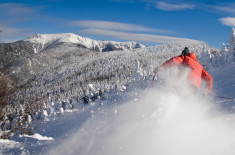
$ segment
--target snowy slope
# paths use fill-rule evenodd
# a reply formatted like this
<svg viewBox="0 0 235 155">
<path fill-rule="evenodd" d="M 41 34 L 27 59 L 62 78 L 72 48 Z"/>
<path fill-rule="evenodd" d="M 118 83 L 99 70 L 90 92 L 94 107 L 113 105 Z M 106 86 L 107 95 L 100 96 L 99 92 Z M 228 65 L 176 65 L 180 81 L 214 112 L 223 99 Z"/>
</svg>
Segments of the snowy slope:
<svg viewBox="0 0 235 155">
<path fill-rule="evenodd" d="M 128 93 L 128 97 L 121 100 L 112 100 L 116 93 L 113 93 L 109 100 L 105 101 L 101 100 L 89 105 L 78 105 L 81 107 L 71 113 L 68 110 L 60 119 L 47 121 L 39 125 L 33 136 L 14 137 L 10 140 L 0 140 L 1 154 L 79 154 L 124 154 L 160 154 L 165 155 L 169 154 L 180 155 L 192 154 L 190 155 L 203 154 L 208 154 L 219 155 L 224 154 L 229 155 L 233 155 L 235 152 L 232 146 L 235 146 L 234 117 L 234 108 L 235 102 L 220 99 L 215 97 L 203 100 L 192 94 L 187 97 L 176 94 L 167 90 L 163 91 L 161 87 L 157 86 L 156 88 L 145 90 L 140 90 Z M 214 84 L 213 94 L 225 96 L 234 97 L 234 79 L 235 73 L 233 72 L 235 65 L 231 64 L 230 66 L 222 68 L 213 72 Z M 119 96 L 124 96 L 121 91 Z"/>
<path fill-rule="evenodd" d="M 26 114 L 27 126 L 38 120 L 49 120 L 57 118 L 67 110 L 74 110 L 79 109 L 78 105 L 87 102 L 91 105 L 96 99 L 103 98 L 102 96 L 108 93 L 121 94 L 116 92 L 127 89 L 131 89 L 146 88 L 149 80 L 151 80 L 153 73 L 153 67 L 157 66 L 162 62 L 169 58 L 170 53 L 176 54 L 174 53 L 182 53 L 178 50 L 184 46 L 180 45 L 166 45 L 158 47 L 151 47 L 156 50 L 154 52 L 142 51 L 129 51 L 121 52 L 117 51 L 100 53 L 91 51 L 86 48 L 80 48 L 79 51 L 68 49 L 65 54 L 63 51 L 67 46 L 63 43 L 61 46 L 51 49 L 45 49 L 42 53 L 46 53 L 42 60 L 51 60 L 47 67 L 37 74 L 33 78 L 26 82 L 26 86 L 13 97 L 12 102 L 16 103 L 27 103 L 27 99 L 32 100 L 36 98 L 42 99 L 42 105 L 36 110 L 32 107 L 38 107 L 37 104 L 31 104 L 33 111 Z M 28 109 L 27 104 L 22 104 L 20 106 L 13 104 L 7 106 L 4 110 L 6 116 L 10 116 L 12 113 L 17 116 L 18 120 L 25 110 Z M 196 50 L 209 53 L 207 57 L 203 57 L 206 63 L 206 60 L 213 60 L 208 56 L 215 56 L 210 54 L 210 50 L 201 45 L 189 45 L 191 50 L 196 51 Z M 51 53 L 51 56 L 58 57 L 56 60 L 52 59 L 48 59 L 48 53 Z M 8 125 L 11 118 L 6 117 Z M 214 66 L 209 62 L 208 65 Z M 104 97 L 106 99 L 111 97 Z"/>
</svg>

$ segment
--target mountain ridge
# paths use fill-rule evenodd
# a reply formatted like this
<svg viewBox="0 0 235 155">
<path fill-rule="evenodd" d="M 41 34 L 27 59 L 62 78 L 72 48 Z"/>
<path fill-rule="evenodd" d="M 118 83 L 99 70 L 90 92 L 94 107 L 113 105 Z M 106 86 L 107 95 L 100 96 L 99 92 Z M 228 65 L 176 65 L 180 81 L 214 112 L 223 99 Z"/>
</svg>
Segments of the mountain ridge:
<svg viewBox="0 0 235 155">
<path fill-rule="evenodd" d="M 145 47 L 145 46 L 137 42 L 132 41 L 128 42 L 124 42 L 106 41 L 101 41 L 93 40 L 89 38 L 84 37 L 71 33 L 59 33 L 57 34 L 37 34 L 34 36 L 27 39 L 22 40 L 24 41 L 28 41 L 36 44 L 40 44 L 42 49 L 47 47 L 48 46 L 58 43 L 71 43 L 78 44 L 85 47 L 90 49 L 99 51 L 100 52 L 118 50 L 128 50 L 137 48 L 141 48 Z M 107 48 L 111 46 L 113 47 L 111 48 Z M 39 49 L 35 49 L 36 52 Z"/>
</svg>

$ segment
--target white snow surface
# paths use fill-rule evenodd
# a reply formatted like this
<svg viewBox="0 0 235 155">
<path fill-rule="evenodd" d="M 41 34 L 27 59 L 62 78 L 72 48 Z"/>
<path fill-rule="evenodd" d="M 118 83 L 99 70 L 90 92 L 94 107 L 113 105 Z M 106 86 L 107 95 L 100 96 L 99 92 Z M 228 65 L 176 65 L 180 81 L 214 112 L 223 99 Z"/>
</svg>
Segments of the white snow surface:
<svg viewBox="0 0 235 155">
<path fill-rule="evenodd" d="M 30 136 L 31 135 L 24 135 L 21 137 L 28 137 L 40 140 L 54 140 L 54 138 L 50 137 L 43 136 L 37 133 L 34 134 Z"/>
<path fill-rule="evenodd" d="M 233 107 L 229 110 L 225 108 L 226 104 L 234 104 L 234 102 L 222 101 L 215 98 L 203 98 L 200 94 L 196 94 L 190 91 L 189 87 L 185 86 L 184 80 L 179 78 L 175 81 L 175 77 L 170 77 L 162 88 L 161 84 L 149 90 L 136 92 L 132 99 L 117 106 L 106 107 L 101 110 L 95 110 L 95 115 L 89 119 L 70 136 L 62 141 L 58 146 L 53 147 L 49 150 L 49 154 L 92 154 L 101 155 L 106 154 L 123 155 L 138 154 L 136 155 L 149 154 L 174 155 L 192 155 L 205 154 L 222 155 L 220 154 L 233 155 L 235 152 L 233 147 L 235 144 L 234 120 Z M 232 67 L 234 70 L 235 66 L 234 64 L 226 68 L 214 72 L 215 87 L 221 84 L 220 78 L 230 77 Z M 220 91 L 226 88 L 233 83 L 231 78 L 230 85 L 228 81 L 225 87 L 220 87 Z M 134 100 L 138 97 L 138 101 Z M 182 86 L 176 85 L 176 83 Z M 222 71 L 223 75 L 220 74 Z"/>
<path fill-rule="evenodd" d="M 230 155 L 234 155 L 235 136 L 234 101 L 222 100 L 218 98 L 214 97 L 203 98 L 200 93 L 198 94 L 192 93 L 187 86 L 178 88 L 175 83 L 182 85 L 181 81 L 178 77 L 176 83 L 175 77 L 162 81 L 169 72 L 169 70 L 160 74 L 158 79 L 155 83 L 155 87 L 145 90 L 139 90 L 132 92 L 123 92 L 130 97 L 114 101 L 111 97 L 107 102 L 98 101 L 88 105 L 82 105 L 76 110 L 72 111 L 68 111 L 59 119 L 42 122 L 38 125 L 34 135 L 32 136 L 13 137 L 9 140 L 0 140 L 0 149 L 2 154 L 81 154 L 86 155 L 95 154 L 97 155 L 114 154 L 123 155 L 138 154 L 184 155 L 191 154 L 189 155 L 208 154 L 219 155 L 223 154 Z M 223 96 L 230 97 L 234 97 L 235 84 L 233 76 L 235 76 L 234 70 L 235 64 L 231 64 L 222 68 L 213 71 L 212 75 L 214 79 L 212 96 L 218 93 Z"/>
</svg>

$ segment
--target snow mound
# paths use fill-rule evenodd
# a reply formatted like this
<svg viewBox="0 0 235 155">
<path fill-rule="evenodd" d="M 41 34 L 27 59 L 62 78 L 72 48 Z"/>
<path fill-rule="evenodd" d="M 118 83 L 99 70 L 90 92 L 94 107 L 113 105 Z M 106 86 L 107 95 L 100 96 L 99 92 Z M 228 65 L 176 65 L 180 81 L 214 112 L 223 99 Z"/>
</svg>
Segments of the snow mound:
<svg viewBox="0 0 235 155">
<path fill-rule="evenodd" d="M 50 137 L 43 136 L 39 134 L 36 133 L 32 135 L 23 135 L 23 137 L 27 137 L 32 138 L 39 140 L 54 140 L 54 138 Z"/>
</svg>

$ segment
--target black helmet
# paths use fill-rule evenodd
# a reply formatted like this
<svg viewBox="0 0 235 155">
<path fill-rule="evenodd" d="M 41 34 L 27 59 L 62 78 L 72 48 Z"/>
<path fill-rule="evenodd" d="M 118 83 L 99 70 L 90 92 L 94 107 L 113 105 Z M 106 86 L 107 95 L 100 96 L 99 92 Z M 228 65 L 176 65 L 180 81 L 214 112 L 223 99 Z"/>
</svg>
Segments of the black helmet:
<svg viewBox="0 0 235 155">
<path fill-rule="evenodd" d="M 183 51 L 182 50 L 182 55 L 186 55 L 186 54 L 190 53 L 188 47 L 185 47 Z"/>
</svg>

